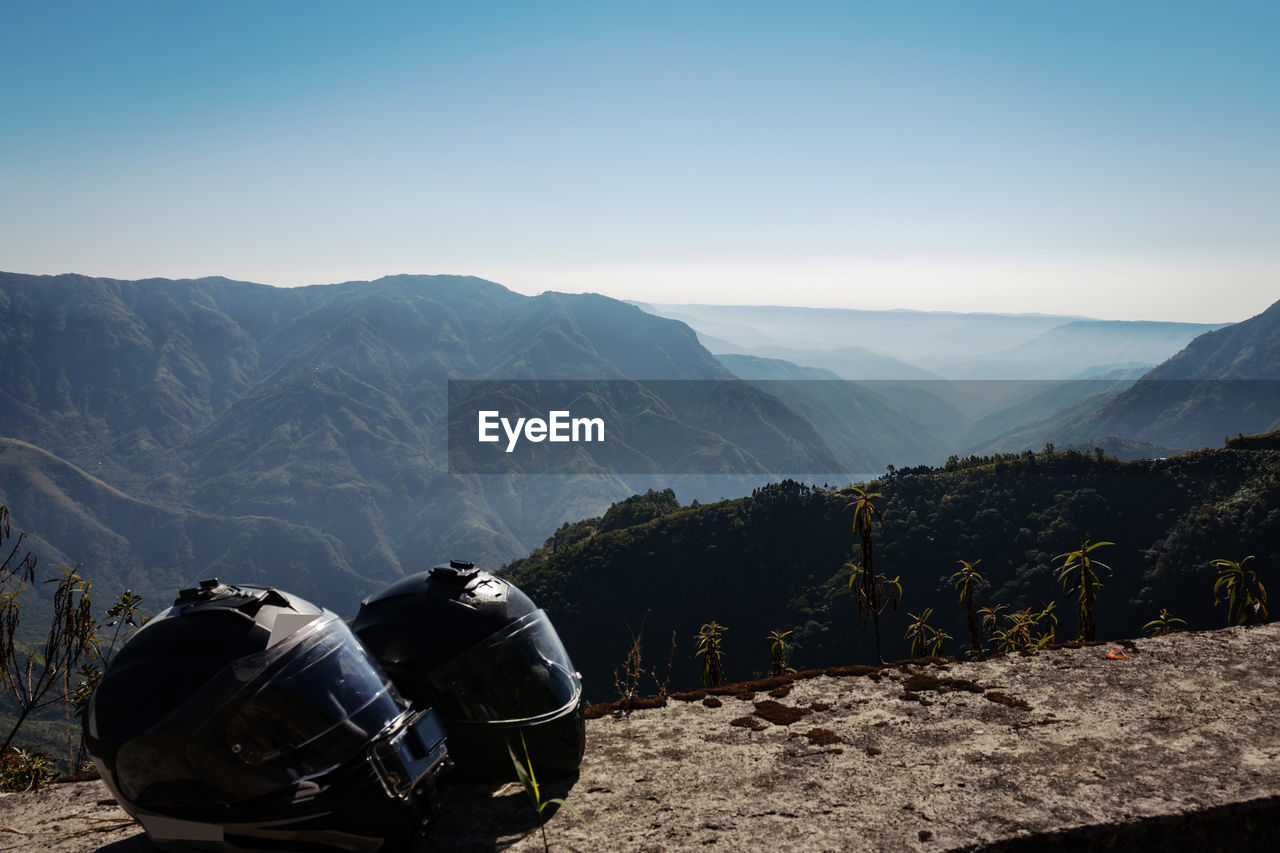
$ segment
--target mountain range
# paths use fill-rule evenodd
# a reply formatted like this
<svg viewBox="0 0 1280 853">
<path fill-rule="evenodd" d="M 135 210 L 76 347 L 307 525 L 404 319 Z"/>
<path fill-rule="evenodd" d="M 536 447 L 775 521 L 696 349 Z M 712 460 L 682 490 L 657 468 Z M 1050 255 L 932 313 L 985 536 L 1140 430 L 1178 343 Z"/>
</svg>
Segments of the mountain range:
<svg viewBox="0 0 1280 853">
<path fill-rule="evenodd" d="M 1186 448 L 1185 435 L 1255 431 L 1273 409 L 1258 403 L 1249 419 L 1235 418 L 1219 393 L 1218 414 L 1186 414 L 1184 427 L 1163 432 L 1141 422 L 1177 404 L 1144 402 L 1131 376 L 1078 383 L 882 379 L 854 384 L 812 365 L 740 354 L 712 355 L 686 323 L 595 294 L 520 295 L 492 282 L 464 276 L 393 276 L 373 281 L 283 289 L 223 279 L 121 281 L 75 275 L 45 276 L 0 273 L 0 498 L 48 561 L 85 564 L 102 585 L 161 595 L 208 574 L 280 583 L 340 610 L 385 581 L 457 555 L 491 566 L 521 555 L 562 525 L 596 515 L 627 494 L 674 485 L 683 500 L 729 497 L 786 474 L 871 476 L 887 466 L 932 465 L 990 444 L 1099 439 Z M 628 444 L 639 464 L 631 470 L 609 469 L 598 450 L 583 448 L 584 467 L 554 476 L 475 474 L 449 466 L 449 381 L 598 383 L 613 418 L 658 419 L 672 438 L 662 448 Z M 1032 339 L 1123 334 L 1076 318 L 941 315 L 882 311 L 859 329 L 895 322 L 867 342 L 903 340 L 909 327 L 955 343 L 957 357 L 983 358 L 982 345 L 1014 349 Z M 1187 351 L 1202 373 L 1244 378 L 1274 374 L 1276 308 L 1256 319 L 1200 337 Z M 831 343 L 841 315 L 780 308 L 770 336 L 813 322 L 812 344 Z M 662 453 L 736 459 L 733 476 L 681 476 Z M 674 389 L 681 383 L 708 383 L 721 396 L 692 404 Z M 760 312 L 726 309 L 725 317 L 760 321 Z M 892 360 L 905 354 L 901 346 L 872 356 Z"/>
<path fill-rule="evenodd" d="M 556 525 L 588 515 L 632 490 L 615 476 L 541 478 L 537 482 L 453 475 L 446 464 L 447 383 L 450 377 L 732 379 L 686 326 L 602 297 L 555 294 L 527 297 L 475 278 L 398 276 L 371 282 L 284 289 L 222 279 L 118 281 L 70 275 L 47 277 L 0 274 L 0 435 L 25 443 L 11 446 L 0 493 L 19 523 L 72 563 L 92 559 L 105 580 L 144 590 L 171 590 L 174 572 L 189 580 L 232 560 L 236 540 L 256 539 L 254 524 L 274 522 L 319 555 L 296 591 L 341 604 L 326 593 L 333 578 L 345 577 L 362 593 L 373 584 L 459 553 L 490 562 L 518 554 Z M 130 500 L 186 522 L 153 525 L 160 530 L 176 530 L 173 548 L 151 551 L 146 526 L 131 534 L 114 507 Z M 186 544 L 185 524 L 196 518 L 223 529 L 221 552 Z M 271 550 L 240 560 L 237 577 L 276 577 L 282 560 Z M 99 501 L 77 501 L 55 483 L 91 483 Z"/>
</svg>

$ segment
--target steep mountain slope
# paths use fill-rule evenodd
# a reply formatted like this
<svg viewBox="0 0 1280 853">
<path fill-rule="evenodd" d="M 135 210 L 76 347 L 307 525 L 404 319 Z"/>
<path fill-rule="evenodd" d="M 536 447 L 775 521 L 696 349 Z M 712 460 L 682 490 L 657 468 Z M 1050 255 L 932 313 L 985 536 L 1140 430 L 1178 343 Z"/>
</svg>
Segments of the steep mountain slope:
<svg viewBox="0 0 1280 853">
<path fill-rule="evenodd" d="M 1247 320 L 1199 336 L 1184 349 L 1143 377 L 1148 380 L 1280 380 L 1280 300 L 1260 314 Z"/>
<path fill-rule="evenodd" d="M 1116 436 L 1135 441 L 1184 448 L 1219 445 L 1225 436 L 1264 432 L 1280 427 L 1280 302 L 1253 318 L 1199 336 L 1176 355 L 1150 371 L 1121 394 L 1107 399 L 1090 401 L 1065 409 L 1033 428 L 1020 430 L 981 445 L 986 450 L 1018 450 L 1051 441 L 1059 445 L 1090 441 L 1100 436 Z"/>
<path fill-rule="evenodd" d="M 14 525 L 38 530 L 23 543 L 39 557 L 42 576 L 50 565 L 74 566 L 84 562 L 85 572 L 102 594 L 113 595 L 127 588 L 145 596 L 149 613 L 161 607 L 179 588 L 193 582 L 190 570 L 198 567 L 203 577 L 228 574 L 247 582 L 270 582 L 318 600 L 341 600 L 354 588 L 368 587 L 372 580 L 355 569 L 341 540 L 322 531 L 258 515 L 218 516 L 133 498 L 70 463 L 25 442 L 0 437 L 0 502 L 15 508 Z"/>
</svg>

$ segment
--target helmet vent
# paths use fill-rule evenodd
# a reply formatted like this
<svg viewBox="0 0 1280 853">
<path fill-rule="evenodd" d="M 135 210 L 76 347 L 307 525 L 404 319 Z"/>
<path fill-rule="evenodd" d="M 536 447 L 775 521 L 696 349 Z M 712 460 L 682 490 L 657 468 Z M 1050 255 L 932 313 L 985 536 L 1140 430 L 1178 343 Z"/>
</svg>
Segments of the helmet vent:
<svg viewBox="0 0 1280 853">
<path fill-rule="evenodd" d="M 480 573 L 471 562 L 452 559 L 448 565 L 437 566 L 430 570 L 431 578 L 441 582 L 463 584 L 467 583 Z"/>
<path fill-rule="evenodd" d="M 174 606 L 186 606 L 197 605 L 196 610 L 208 608 L 219 610 L 237 610 L 252 618 L 261 607 L 271 590 L 261 588 L 229 586 L 221 583 L 216 579 L 201 580 L 198 587 L 181 590 L 178 597 L 174 602 Z"/>
</svg>

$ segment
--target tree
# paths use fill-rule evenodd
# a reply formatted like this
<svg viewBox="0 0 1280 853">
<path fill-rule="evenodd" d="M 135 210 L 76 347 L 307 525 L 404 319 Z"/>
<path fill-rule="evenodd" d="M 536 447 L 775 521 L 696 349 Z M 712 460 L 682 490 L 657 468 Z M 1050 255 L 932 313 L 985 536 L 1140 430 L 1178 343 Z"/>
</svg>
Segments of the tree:
<svg viewBox="0 0 1280 853">
<path fill-rule="evenodd" d="M 1054 574 L 1062 582 L 1064 592 L 1077 598 L 1080 638 L 1085 641 L 1093 641 L 1095 637 L 1093 613 L 1098 591 L 1102 585 L 1098 573 L 1099 569 L 1111 571 L 1109 566 L 1089 556 L 1092 551 L 1105 546 L 1114 546 L 1113 542 L 1101 542 L 1090 544 L 1089 539 L 1083 539 L 1079 550 L 1062 554 L 1055 558 L 1063 561 Z"/>
<path fill-rule="evenodd" d="M 852 531 L 859 544 L 862 559 L 860 563 L 847 562 L 845 567 L 851 570 L 849 585 L 854 590 L 858 608 L 864 624 L 869 615 L 873 620 L 877 660 L 884 662 L 881 650 L 879 622 L 880 614 L 891 605 L 895 611 L 902 592 L 899 576 L 890 580 L 884 574 L 875 572 L 874 561 L 874 545 L 872 532 L 875 524 L 882 524 L 879 512 L 872 500 L 884 497 L 879 493 L 867 493 L 863 489 L 851 486 L 845 492 L 854 498 L 848 505 L 854 512 Z"/>
<path fill-rule="evenodd" d="M 22 596 L 36 581 L 36 557 L 20 548 L 25 535 L 21 532 L 0 561 L 0 687 L 11 695 L 18 714 L 0 746 L 0 757 L 7 752 L 25 721 L 35 712 L 61 702 L 66 733 L 69 771 L 74 773 L 83 761 L 83 732 L 79 735 L 81 759 L 77 759 L 72 711 L 82 712 L 102 673 L 95 661 L 106 663 L 122 634 L 122 625 L 130 626 L 124 637 L 147 621 L 139 612 L 142 598 L 127 590 L 107 612 L 107 626 L 116 628 L 109 644 L 104 647 L 97 634 L 98 622 L 93 613 L 92 583 L 80 574 L 80 566 L 70 569 L 54 566 L 61 574 L 43 582 L 53 585 L 52 616 L 43 645 L 33 649 L 18 643 Z M 0 546 L 12 539 L 9 508 L 0 504 Z"/>
<path fill-rule="evenodd" d="M 984 653 L 975 598 L 975 592 L 984 585 L 985 580 L 975 569 L 981 559 L 971 562 L 960 560 L 962 568 L 950 577 L 960 594 L 960 600 L 966 609 L 971 654 L 976 659 L 981 659 Z"/>
<path fill-rule="evenodd" d="M 1224 596 L 1228 609 L 1227 626 L 1247 625 L 1252 620 L 1262 623 L 1269 621 L 1269 612 L 1265 587 L 1259 580 L 1255 571 L 1244 567 L 1254 556 L 1250 555 L 1238 562 L 1224 559 L 1216 559 L 1211 562 L 1219 570 L 1214 589 L 1215 606 L 1222 600 L 1219 596 Z"/>
<path fill-rule="evenodd" d="M 19 647 L 15 641 L 20 614 L 19 596 L 24 588 L 4 592 L 0 597 L 0 682 L 14 698 L 18 711 L 17 719 L 0 748 L 0 755 L 9 747 L 22 724 L 32 712 L 59 701 L 69 703 L 71 699 L 70 673 L 94 654 L 97 622 L 93 616 L 89 581 L 79 575 L 77 569 L 57 567 L 63 576 L 45 582 L 56 584 L 53 599 L 53 615 L 46 640 L 40 652 Z M 52 691 L 61 684 L 62 692 Z"/>
</svg>

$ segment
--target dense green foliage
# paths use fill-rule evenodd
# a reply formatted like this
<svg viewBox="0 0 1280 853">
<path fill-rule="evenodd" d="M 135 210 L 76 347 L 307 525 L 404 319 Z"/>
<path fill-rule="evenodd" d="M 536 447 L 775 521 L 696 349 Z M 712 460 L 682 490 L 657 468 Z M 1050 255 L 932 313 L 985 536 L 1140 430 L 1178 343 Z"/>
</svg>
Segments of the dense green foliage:
<svg viewBox="0 0 1280 853">
<path fill-rule="evenodd" d="M 1280 563 L 1280 451 L 1205 450 L 1154 462 L 1124 462 L 1094 453 L 1031 453 L 988 459 L 957 460 L 949 469 L 903 468 L 863 487 L 883 494 L 875 543 L 877 568 L 902 578 L 904 608 L 916 613 L 931 607 L 934 626 L 954 637 L 968 637 L 968 607 L 958 602 L 953 574 L 959 560 L 981 561 L 985 584 L 974 596 L 979 607 L 1002 603 L 1000 630 L 1007 613 L 1042 617 L 1039 627 L 1023 626 L 1040 638 L 1054 616 L 1047 603 L 1068 604 L 1054 572 L 1060 554 L 1077 548 L 1082 539 L 1114 541 L 1106 556 L 1114 571 L 1093 607 L 1098 638 L 1134 636 L 1163 607 L 1197 628 L 1219 626 L 1223 616 L 1213 608 L 1214 560 L 1225 554 L 1253 553 L 1261 576 Z M 650 638 L 689 637 L 712 616 L 735 628 L 723 638 L 730 680 L 767 673 L 771 660 L 753 639 L 777 629 L 793 630 L 791 663 L 799 668 L 875 661 L 874 639 L 861 627 L 845 564 L 858 556 L 845 495 L 788 481 L 759 489 L 751 497 L 680 509 L 631 527 L 599 533 L 598 520 L 568 527 L 576 532 L 509 566 L 510 576 L 548 610 L 585 678 L 590 697 L 608 698 L 612 672 L 631 646 L 627 626 L 644 624 Z M 677 651 L 676 688 L 696 683 L 696 663 L 687 644 Z M 886 633 L 886 658 L 908 653 L 902 625 Z"/>
</svg>

